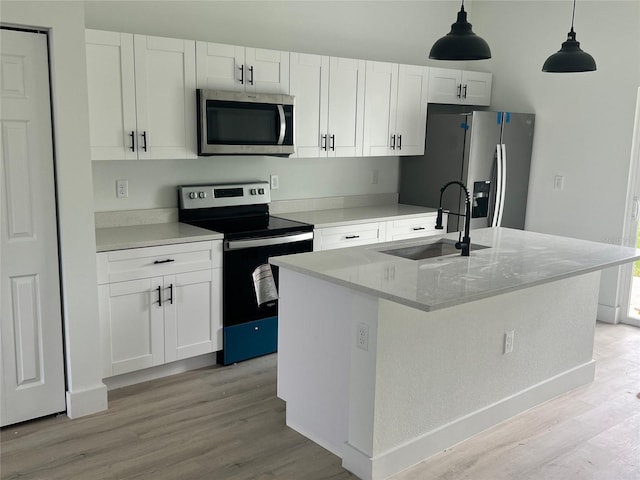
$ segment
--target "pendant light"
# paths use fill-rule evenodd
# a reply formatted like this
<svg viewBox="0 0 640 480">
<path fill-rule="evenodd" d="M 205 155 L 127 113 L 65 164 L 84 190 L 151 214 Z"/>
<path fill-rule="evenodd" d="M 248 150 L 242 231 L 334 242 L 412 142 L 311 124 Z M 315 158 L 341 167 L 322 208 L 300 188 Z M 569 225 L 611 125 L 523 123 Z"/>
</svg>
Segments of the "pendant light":
<svg viewBox="0 0 640 480">
<path fill-rule="evenodd" d="M 573 27 L 574 21 L 576 0 L 574 0 L 571 29 L 568 35 L 567 41 L 563 42 L 560 50 L 547 58 L 542 68 L 542 72 L 561 73 L 587 72 L 596 70 L 596 65 L 592 56 L 581 49 L 580 44 L 576 39 L 576 34 Z"/>
<path fill-rule="evenodd" d="M 451 31 L 446 35 L 435 42 L 430 51 L 429 58 L 437 60 L 479 60 L 491 58 L 491 52 L 487 42 L 472 31 L 472 26 L 467 20 L 467 14 L 464 8 L 464 0 L 462 0 L 461 10 L 457 15 L 457 19 L 455 23 L 451 25 Z"/>
</svg>

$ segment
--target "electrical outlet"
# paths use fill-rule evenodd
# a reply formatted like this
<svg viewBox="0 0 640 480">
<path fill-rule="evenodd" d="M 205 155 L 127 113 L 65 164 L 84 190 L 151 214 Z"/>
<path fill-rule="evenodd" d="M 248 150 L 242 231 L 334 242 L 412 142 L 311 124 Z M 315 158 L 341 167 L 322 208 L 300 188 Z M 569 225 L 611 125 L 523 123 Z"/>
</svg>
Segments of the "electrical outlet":
<svg viewBox="0 0 640 480">
<path fill-rule="evenodd" d="M 555 175 L 554 180 L 554 189 L 557 190 L 563 190 L 564 186 L 564 176 L 560 175 Z"/>
<path fill-rule="evenodd" d="M 364 351 L 368 351 L 369 339 L 369 326 L 364 323 L 359 323 L 358 326 L 356 342 L 356 346 Z"/>
<path fill-rule="evenodd" d="M 505 332 L 504 339 L 504 354 L 512 353 L 513 351 L 514 339 L 514 331 L 513 330 Z"/>
<path fill-rule="evenodd" d="M 119 198 L 127 198 L 128 196 L 128 181 L 126 180 L 117 180 L 116 183 L 116 197 Z"/>
<path fill-rule="evenodd" d="M 278 189 L 279 187 L 279 176 L 277 175 L 271 175 L 270 178 L 270 186 L 272 190 Z"/>
</svg>

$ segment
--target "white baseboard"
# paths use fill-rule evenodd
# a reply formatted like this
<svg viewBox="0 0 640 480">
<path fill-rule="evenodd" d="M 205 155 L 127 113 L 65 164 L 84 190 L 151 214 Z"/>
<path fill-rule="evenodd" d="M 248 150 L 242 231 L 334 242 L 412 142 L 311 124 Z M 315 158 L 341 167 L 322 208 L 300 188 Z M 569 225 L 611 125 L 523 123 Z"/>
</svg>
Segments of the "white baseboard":
<svg viewBox="0 0 640 480">
<path fill-rule="evenodd" d="M 614 306 L 606 305 L 598 303 L 597 310 L 597 320 L 601 321 L 606 323 L 615 324 L 619 323 L 620 319 L 620 306 Z"/>
<path fill-rule="evenodd" d="M 102 382 L 93 388 L 80 391 L 66 391 L 66 401 L 67 415 L 72 419 L 107 410 L 107 388 Z"/>
<path fill-rule="evenodd" d="M 445 449 L 522 412 L 575 388 L 593 381 L 595 372 L 595 360 L 582 365 L 551 378 L 450 423 L 438 428 L 384 453 L 371 458 L 346 442 L 342 458 L 342 466 L 363 480 L 381 480 L 408 468 Z"/>
<path fill-rule="evenodd" d="M 210 353 L 194 357 L 140 370 L 102 379 L 109 390 L 120 388 L 172 375 L 177 374 L 196 369 L 211 366 L 216 364 L 216 353 Z"/>
<path fill-rule="evenodd" d="M 300 427 L 294 422 L 289 420 L 289 419 L 287 414 L 286 424 L 288 427 L 294 430 L 330 452 L 338 457 L 343 458 L 343 452 L 339 449 L 310 432 Z"/>
<path fill-rule="evenodd" d="M 640 319 L 627 316 L 625 319 L 621 320 L 621 324 L 622 323 L 630 325 L 637 327 L 640 327 Z"/>
</svg>

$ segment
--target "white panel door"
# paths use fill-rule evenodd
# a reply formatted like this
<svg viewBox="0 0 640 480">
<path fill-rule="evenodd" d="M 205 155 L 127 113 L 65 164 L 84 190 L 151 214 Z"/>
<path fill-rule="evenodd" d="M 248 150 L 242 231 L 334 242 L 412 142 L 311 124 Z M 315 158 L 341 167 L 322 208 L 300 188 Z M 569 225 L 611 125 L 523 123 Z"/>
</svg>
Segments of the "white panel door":
<svg viewBox="0 0 640 480">
<path fill-rule="evenodd" d="M 220 285 L 221 269 L 211 269 L 200 271 L 184 273 L 164 277 L 165 341 L 165 362 L 178 360 L 219 350 L 222 346 L 221 341 L 222 329 L 221 318 Z"/>
<path fill-rule="evenodd" d="M 360 60 L 335 57 L 330 57 L 329 84 L 328 156 L 343 157 L 362 156 L 362 147 L 364 114 L 365 60 Z"/>
<path fill-rule="evenodd" d="M 246 77 L 245 88 L 246 92 L 285 94 L 289 94 L 289 52 L 251 48 L 245 48 L 245 73 Z"/>
<path fill-rule="evenodd" d="M 198 41 L 196 45 L 197 88 L 202 89 L 233 91 L 244 91 L 245 72 L 244 69 L 244 47 L 231 45 L 213 43 Z"/>
<path fill-rule="evenodd" d="M 86 46 L 90 132 L 91 160 L 137 160 L 136 123 L 133 34 L 92 30 L 86 30 Z"/>
<path fill-rule="evenodd" d="M 197 157 L 196 142 L 195 45 L 195 41 L 138 35 L 134 35 L 136 89 L 137 141 L 141 143 L 138 152 L 138 159 L 177 159 Z"/>
<path fill-rule="evenodd" d="M 1 271 L 0 282 L 0 319 L 2 392 L 0 396 L 0 422 L 2 426 L 66 410 L 60 294 L 54 171 L 48 74 L 47 37 L 42 34 L 2 30 L 0 66 L 1 125 L 0 164 L 1 239 L 0 246 Z"/>
<path fill-rule="evenodd" d="M 396 155 L 424 155 L 425 142 L 429 79 L 427 67 L 411 65 L 399 65 L 398 75 L 397 113 L 395 131 L 396 135 Z"/>
<path fill-rule="evenodd" d="M 295 152 L 291 157 L 327 157 L 327 152 L 328 93 L 329 77 L 329 57 L 325 56 L 296 53 L 290 53 L 290 94 L 295 96 L 294 136 Z"/>
<path fill-rule="evenodd" d="M 364 141 L 363 156 L 384 156 L 397 154 L 391 147 L 395 147 L 396 139 L 391 137 L 396 133 L 396 120 L 398 65 L 393 63 L 366 61 L 364 129 Z"/>
</svg>

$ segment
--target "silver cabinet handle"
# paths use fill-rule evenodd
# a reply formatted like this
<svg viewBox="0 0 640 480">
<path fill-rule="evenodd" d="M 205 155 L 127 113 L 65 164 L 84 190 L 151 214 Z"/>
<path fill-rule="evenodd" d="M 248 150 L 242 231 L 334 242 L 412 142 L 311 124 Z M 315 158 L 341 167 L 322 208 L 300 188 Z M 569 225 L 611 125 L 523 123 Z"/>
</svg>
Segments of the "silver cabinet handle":
<svg viewBox="0 0 640 480">
<path fill-rule="evenodd" d="M 327 136 L 328 135 L 325 134 L 321 135 L 321 150 L 327 151 Z"/>
<path fill-rule="evenodd" d="M 425 227 L 413 227 L 412 230 L 416 231 L 425 230 Z"/>
<path fill-rule="evenodd" d="M 335 151 L 335 135 L 331 135 L 330 138 L 330 149 L 333 151 Z"/>
<path fill-rule="evenodd" d="M 344 238 L 346 239 L 356 239 L 361 237 L 358 235 L 349 235 Z"/>
<path fill-rule="evenodd" d="M 457 89 L 457 93 L 456 97 L 460 99 L 462 94 L 462 84 L 458 84 Z"/>
<path fill-rule="evenodd" d="M 469 85 L 465 84 L 463 90 L 463 98 L 467 99 L 467 86 Z"/>
<path fill-rule="evenodd" d="M 238 67 L 240 71 L 240 80 L 239 78 L 240 84 L 244 84 L 244 65 L 242 65 Z"/>
<path fill-rule="evenodd" d="M 248 69 L 250 74 L 249 83 L 250 85 L 254 85 L 254 67 L 252 66 L 251 65 Z M 466 90 L 466 85 L 465 88 Z"/>
<path fill-rule="evenodd" d="M 402 146 L 402 135 L 400 134 L 398 134 L 398 150 L 401 150 Z"/>
<path fill-rule="evenodd" d="M 395 149 L 396 147 L 396 136 L 394 133 L 391 137 L 391 149 Z"/>
</svg>

